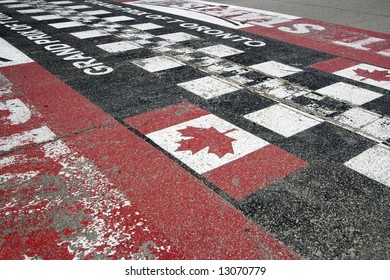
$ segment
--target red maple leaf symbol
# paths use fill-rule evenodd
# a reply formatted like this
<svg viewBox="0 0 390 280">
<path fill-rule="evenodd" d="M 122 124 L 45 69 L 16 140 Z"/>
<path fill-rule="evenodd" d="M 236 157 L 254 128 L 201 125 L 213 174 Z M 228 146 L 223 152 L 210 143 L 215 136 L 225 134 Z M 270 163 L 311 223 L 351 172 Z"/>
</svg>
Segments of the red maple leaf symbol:
<svg viewBox="0 0 390 280">
<path fill-rule="evenodd" d="M 364 77 L 362 80 L 371 79 L 377 81 L 390 81 L 390 72 L 389 72 L 386 70 L 381 70 L 383 71 L 377 70 L 375 70 L 371 72 L 368 70 L 361 69 L 357 69 L 353 71 L 358 75 Z"/>
<path fill-rule="evenodd" d="M 225 135 L 230 132 L 237 130 L 236 129 L 232 129 L 222 133 L 213 127 L 207 128 L 199 128 L 190 126 L 183 129 L 178 130 L 182 136 L 187 137 L 191 137 L 191 139 L 187 139 L 179 141 L 180 145 L 175 151 L 191 151 L 193 155 L 207 147 L 209 147 L 208 153 L 212 153 L 216 154 L 220 159 L 227 154 L 230 153 L 234 154 L 232 143 L 237 140 Z"/>
</svg>

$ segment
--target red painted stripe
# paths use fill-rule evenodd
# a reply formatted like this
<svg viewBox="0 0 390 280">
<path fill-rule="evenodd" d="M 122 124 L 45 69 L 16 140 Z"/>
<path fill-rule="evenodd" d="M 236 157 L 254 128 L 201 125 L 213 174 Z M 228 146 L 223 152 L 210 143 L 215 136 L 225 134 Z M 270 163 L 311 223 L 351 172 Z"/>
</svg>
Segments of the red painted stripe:
<svg viewBox="0 0 390 280">
<path fill-rule="evenodd" d="M 124 193 L 138 205 L 147 220 L 153 225 L 155 229 L 167 235 L 174 245 L 181 249 L 186 259 L 298 259 L 298 255 L 257 226 L 206 186 L 160 152 L 121 126 L 115 125 L 74 136 L 66 141 L 68 145 L 80 151 L 88 158 L 94 161 L 101 171 Z"/>
<path fill-rule="evenodd" d="M 278 147 L 271 145 L 267 145 L 267 146 L 240 159 L 227 164 L 204 174 L 205 177 L 236 199 L 242 199 L 261 188 L 269 185 L 273 182 L 279 180 L 293 172 L 308 165 L 306 162 L 300 159 Z"/>
<path fill-rule="evenodd" d="M 345 69 L 360 64 L 360 63 L 355 61 L 343 58 L 338 57 L 328 60 L 324 61 L 311 65 L 310 66 L 310 67 L 329 73 L 333 73 L 337 71 Z"/>
<path fill-rule="evenodd" d="M 140 115 L 139 116 L 131 117 L 125 120 L 126 122 L 144 134 L 146 134 L 165 128 L 184 122 L 209 114 L 209 112 L 205 111 L 194 105 L 185 101 L 184 103 L 173 105 L 165 108 Z"/>
<path fill-rule="evenodd" d="M 38 123 L 44 121 L 53 132 L 59 136 L 77 131 L 104 125 L 108 125 L 114 122 L 112 118 L 96 107 L 77 92 L 36 63 L 29 63 L 8 67 L 0 68 L 1 73 L 13 84 L 12 89 L 14 93 L 14 98 L 20 98 L 24 103 L 33 105 L 40 114 L 50 117 L 39 118 L 35 123 L 27 123 L 23 126 L 28 126 L 35 129 Z M 16 127 L 11 129 L 20 129 Z"/>
<path fill-rule="evenodd" d="M 390 63 L 390 57 L 379 54 L 378 52 L 390 49 L 390 35 L 376 32 L 368 31 L 360 29 L 302 18 L 286 23 L 276 25 L 272 28 L 268 28 L 260 26 L 249 27 L 241 29 L 247 32 L 279 40 L 301 46 L 333 54 L 338 56 L 360 61 L 383 67 L 389 67 Z M 354 48 L 340 45 L 335 43 L 335 41 L 350 42 L 354 42 L 371 37 L 380 39 L 384 41 L 369 44 L 364 46 L 369 50 L 361 50 Z M 314 30 L 308 26 L 308 33 L 301 34 L 297 34 L 286 32 L 284 28 L 289 28 L 294 31 L 296 30 L 296 24 L 310 24 L 323 27 L 326 30 Z"/>
</svg>

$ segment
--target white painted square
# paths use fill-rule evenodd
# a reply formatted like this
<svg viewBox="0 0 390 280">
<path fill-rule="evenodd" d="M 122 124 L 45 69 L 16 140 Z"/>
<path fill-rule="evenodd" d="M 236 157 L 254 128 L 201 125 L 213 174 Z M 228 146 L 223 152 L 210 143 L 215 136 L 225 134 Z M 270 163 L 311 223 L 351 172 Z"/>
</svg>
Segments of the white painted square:
<svg viewBox="0 0 390 280">
<path fill-rule="evenodd" d="M 226 57 L 238 54 L 244 53 L 245 52 L 225 45 L 220 44 L 222 45 L 216 45 L 203 48 L 197 50 L 199 51 L 207 54 L 210 55 L 222 58 L 222 57 Z"/>
<path fill-rule="evenodd" d="M 362 131 L 382 140 L 383 141 L 387 141 L 385 140 L 390 139 L 390 118 L 386 117 L 377 120 L 370 124 L 369 124 L 361 129 Z M 390 169 L 389 172 L 390 174 Z"/>
<path fill-rule="evenodd" d="M 11 5 L 7 5 L 6 7 L 11 8 L 26 8 L 31 7 L 30 5 L 26 4 L 9 4 Z"/>
<path fill-rule="evenodd" d="M 49 26 L 51 26 L 57 29 L 62 29 L 75 27 L 84 26 L 84 24 L 79 22 L 71 21 L 67 22 L 65 22 L 49 24 Z"/>
<path fill-rule="evenodd" d="M 90 11 L 85 11 L 82 13 L 93 16 L 98 15 L 111 14 L 111 12 L 104 10 L 94 10 Z"/>
<path fill-rule="evenodd" d="M 309 91 L 303 88 L 286 84 L 281 81 L 277 79 L 271 79 L 253 86 L 251 88 L 263 94 L 270 95 L 277 98 L 284 99 L 293 96 L 298 96 L 306 94 L 310 93 L 309 92 Z"/>
<path fill-rule="evenodd" d="M 54 1 L 49 3 L 59 5 L 65 5 L 72 4 L 75 2 L 71 1 Z"/>
<path fill-rule="evenodd" d="M 158 36 L 160 38 L 173 42 L 182 42 L 190 40 L 199 39 L 199 37 L 183 32 L 178 32 L 174 33 L 166 34 Z"/>
<path fill-rule="evenodd" d="M 70 33 L 72 35 L 80 39 L 84 39 L 95 38 L 99 37 L 108 36 L 109 34 L 96 30 L 88 30 L 90 31 L 85 31 Z"/>
<path fill-rule="evenodd" d="M 50 15 L 34 16 L 30 17 L 38 21 L 46 21 L 58 19 L 63 19 L 63 17 L 59 15 L 55 15 L 50 14 Z"/>
<path fill-rule="evenodd" d="M 390 152 L 389 148 L 383 145 L 378 145 L 366 150 L 366 151 L 345 163 L 344 165 L 359 173 L 368 177 L 389 187 L 390 187 Z"/>
<path fill-rule="evenodd" d="M 217 168 L 223 165 L 243 157 L 248 154 L 253 152 L 269 144 L 269 143 L 211 114 L 176 125 L 149 134 L 146 136 L 199 174 L 202 174 Z M 225 135 L 237 140 L 232 142 L 232 145 L 234 153 L 227 153 L 221 159 L 215 154 L 208 152 L 209 146 L 194 154 L 190 151 L 176 151 L 180 146 L 180 141 L 190 139 L 189 137 L 183 137 L 179 130 L 187 128 L 187 127 L 204 128 L 209 128 L 213 127 L 221 133 L 228 132 Z"/>
<path fill-rule="evenodd" d="M 31 59 L 22 52 L 18 50 L 18 49 L 14 47 L 5 40 L 1 38 L 0 39 L 0 59 L 0 68 L 14 65 L 23 64 L 33 62 L 33 60 Z"/>
<path fill-rule="evenodd" d="M 380 118 L 380 115 L 374 113 L 356 106 L 356 108 L 351 109 L 336 117 L 335 118 L 338 122 L 346 125 L 350 127 L 358 129 L 366 125 L 375 121 Z"/>
<path fill-rule="evenodd" d="M 209 76 L 179 84 L 177 85 L 189 91 L 206 99 L 210 99 L 216 97 L 236 91 L 240 89 L 240 88 L 229 84 L 215 77 Z"/>
<path fill-rule="evenodd" d="M 185 65 L 177 61 L 172 60 L 172 59 L 165 56 L 155 56 L 157 57 L 152 57 L 150 58 L 133 61 L 133 65 L 134 64 L 140 67 L 149 72 L 155 72 L 176 68 Z"/>
<path fill-rule="evenodd" d="M 364 83 L 382 88 L 390 90 L 390 70 L 383 68 L 366 64 L 360 64 L 338 71 L 334 72 L 333 74 L 347 78 Z M 362 75 L 358 74 L 360 73 L 365 73 Z"/>
<path fill-rule="evenodd" d="M 156 24 L 150 23 L 146 23 L 142 24 L 138 24 L 132 25 L 130 26 L 139 30 L 144 30 L 142 31 L 157 29 L 163 28 L 165 27 Z"/>
<path fill-rule="evenodd" d="M 135 44 L 127 41 L 119 41 L 121 42 L 116 42 L 98 45 L 96 46 L 98 47 L 106 51 L 106 52 L 113 53 L 125 52 L 126 51 L 133 50 L 141 48 L 141 46 Z"/>
<path fill-rule="evenodd" d="M 91 6 L 83 5 L 76 5 L 72 6 L 68 6 L 65 8 L 67 8 L 75 10 L 80 10 L 89 9 L 93 8 Z"/>
<path fill-rule="evenodd" d="M 118 22 L 131 21 L 136 19 L 131 17 L 125 16 L 114 16 L 112 17 L 105 17 L 104 20 L 110 22 L 114 22 L 112 23 Z"/>
<path fill-rule="evenodd" d="M 303 70 L 287 65 L 274 61 L 269 61 L 250 66 L 250 68 L 275 77 L 283 77 L 301 72 Z"/>
<path fill-rule="evenodd" d="M 244 117 L 249 120 L 254 122 L 275 132 L 285 137 L 289 137 L 313 127 L 321 123 L 323 121 L 318 119 L 304 113 L 281 104 L 277 104 L 266 108 L 246 115 Z"/>
<path fill-rule="evenodd" d="M 24 14 L 31 14 L 38 13 L 42 13 L 46 12 L 45 10 L 41 9 L 28 9 L 24 10 L 17 10 L 17 12 Z"/>
<path fill-rule="evenodd" d="M 371 101 L 378 98 L 382 96 L 382 95 L 376 92 L 368 90 L 352 85 L 341 82 L 316 90 L 318 91 L 315 91 L 326 96 L 346 102 L 348 102 L 354 105 L 361 105 Z"/>
</svg>

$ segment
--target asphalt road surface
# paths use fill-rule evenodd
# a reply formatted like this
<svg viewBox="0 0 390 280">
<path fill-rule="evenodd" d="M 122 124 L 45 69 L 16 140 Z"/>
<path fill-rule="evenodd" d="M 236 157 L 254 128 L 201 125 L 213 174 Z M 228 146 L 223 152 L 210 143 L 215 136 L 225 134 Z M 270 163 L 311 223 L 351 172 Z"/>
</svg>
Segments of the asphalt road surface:
<svg viewBox="0 0 390 280">
<path fill-rule="evenodd" d="M 245 0 L 241 1 L 233 0 L 219 0 L 215 2 L 227 4 L 236 5 L 258 9 L 282 13 L 334 23 L 389 34 L 390 32 L 390 2 L 386 0 L 363 1 L 361 0 L 345 0 L 341 1 L 333 0 L 326 1 L 316 0 Z"/>
<path fill-rule="evenodd" d="M 369 31 L 316 20 L 317 14 L 303 19 L 283 2 L 271 12 L 198 1 L 88 1 L 0 0 L 0 259 L 390 259 L 390 36 L 375 28 Z M 385 2 L 377 16 L 380 20 L 388 16 Z"/>
</svg>

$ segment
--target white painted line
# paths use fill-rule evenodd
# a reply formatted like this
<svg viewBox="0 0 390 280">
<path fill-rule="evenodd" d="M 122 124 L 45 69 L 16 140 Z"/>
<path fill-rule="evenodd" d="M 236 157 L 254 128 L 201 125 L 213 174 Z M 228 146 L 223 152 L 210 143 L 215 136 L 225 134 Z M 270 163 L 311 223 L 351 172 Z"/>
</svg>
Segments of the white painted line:
<svg viewBox="0 0 390 280">
<path fill-rule="evenodd" d="M 55 139 L 56 136 L 48 127 L 44 126 L 43 127 L 35 129 L 22 133 L 4 137 L 0 137 L 0 152 L 8 151 L 12 149 L 17 147 L 22 146 L 33 143 L 37 144 L 49 141 Z"/>
<path fill-rule="evenodd" d="M 95 38 L 99 37 L 108 36 L 109 34 L 101 32 L 102 31 L 94 30 L 88 30 L 90 31 L 85 31 L 70 33 L 72 35 L 80 39 L 84 39 Z"/>
<path fill-rule="evenodd" d="M 104 10 L 91 10 L 93 11 L 88 11 L 82 12 L 85 14 L 95 16 L 93 15 L 98 15 L 111 14 L 111 12 Z"/>
<path fill-rule="evenodd" d="M 46 12 L 45 10 L 41 9 L 28 9 L 24 10 L 17 10 L 17 12 L 24 14 L 31 14 L 38 13 L 42 13 Z"/>
<path fill-rule="evenodd" d="M 210 99 L 216 97 L 236 91 L 240 89 L 239 87 L 233 86 L 224 82 L 217 78 L 210 76 L 201 78 L 179 84 L 177 85 L 189 91 L 206 99 Z"/>
<path fill-rule="evenodd" d="M 269 62 L 265 62 L 250 66 L 250 68 L 275 77 L 283 77 L 301 72 L 303 70 L 287 65 L 274 61 L 267 61 Z"/>
<path fill-rule="evenodd" d="M 132 63 L 140 67 L 149 72 L 155 72 L 176 68 L 185 65 L 181 63 L 173 60 L 165 56 L 155 56 L 157 57 L 153 57 L 145 59 L 137 60 Z"/>
<path fill-rule="evenodd" d="M 75 5 L 73 6 L 67 6 L 65 7 L 70 9 L 77 10 L 81 10 L 88 9 L 92 9 L 92 7 L 91 6 L 83 5 Z"/>
<path fill-rule="evenodd" d="M 45 21 L 58 19 L 62 19 L 64 17 L 57 15 L 44 15 L 40 16 L 34 16 L 30 17 L 38 21 Z"/>
<path fill-rule="evenodd" d="M 377 145 L 367 150 L 361 154 L 352 159 L 345 163 L 345 166 L 349 167 L 357 172 L 366 176 L 389 187 L 390 187 L 390 150 L 382 145 Z"/>
<path fill-rule="evenodd" d="M 358 108 L 353 108 L 340 115 L 336 117 L 335 116 L 335 120 L 350 127 L 358 129 L 366 125 L 375 121 L 381 117 L 381 116 L 370 111 L 357 107 Z"/>
<path fill-rule="evenodd" d="M 281 104 L 277 104 L 266 108 L 246 115 L 244 117 L 249 120 L 254 122 L 275 132 L 285 137 L 289 137 L 313 127 L 321 123 L 322 120 L 317 119 L 298 111 Z"/>
<path fill-rule="evenodd" d="M 0 68 L 10 66 L 28 63 L 33 62 L 33 60 L 31 59 L 22 52 L 17 49 L 10 44 L 6 41 L 4 39 L 0 38 Z"/>
<path fill-rule="evenodd" d="M 142 47 L 140 46 L 135 44 L 127 41 L 119 41 L 121 42 L 116 42 L 98 45 L 96 46 L 98 47 L 105 51 L 110 53 L 114 53 L 123 52 L 131 50 L 139 49 Z"/>
<path fill-rule="evenodd" d="M 114 22 L 114 23 L 116 22 L 131 21 L 136 19 L 131 17 L 125 16 L 114 16 L 112 17 L 108 17 L 102 18 L 106 21 L 110 22 Z"/>
<path fill-rule="evenodd" d="M 158 36 L 160 38 L 173 42 L 182 42 L 190 40 L 199 39 L 200 39 L 199 37 L 183 32 L 178 32 L 174 33 L 166 34 Z"/>
<path fill-rule="evenodd" d="M 201 175 L 202 174 L 217 168 L 228 163 L 243 157 L 269 144 L 269 143 L 211 114 L 182 123 L 148 134 L 146 136 Z M 233 139 L 232 146 L 234 153 L 227 153 L 221 158 L 213 153 L 209 153 L 209 147 L 206 147 L 201 150 L 194 153 L 191 151 L 176 151 L 180 146 L 181 141 L 189 139 L 188 137 L 184 137 L 178 130 L 189 128 L 187 127 L 208 129 L 209 128 L 214 129 L 221 133 L 228 132 L 224 135 Z"/>
<path fill-rule="evenodd" d="M 226 57 L 238 54 L 244 53 L 245 52 L 231 47 L 226 46 L 221 44 L 222 45 L 216 45 L 199 49 L 197 50 L 199 51 L 207 54 L 210 55 L 222 58 L 222 57 Z"/>
<path fill-rule="evenodd" d="M 371 101 L 378 98 L 382 96 L 382 95 L 376 92 L 368 90 L 355 86 L 341 82 L 338 83 L 319 89 L 316 92 L 330 97 L 336 99 L 343 101 L 348 102 L 354 105 L 361 105 Z"/>
<path fill-rule="evenodd" d="M 49 26 L 51 26 L 57 29 L 62 29 L 75 27 L 84 26 L 84 24 L 79 22 L 71 21 L 69 22 L 65 22 L 49 24 Z"/>
<path fill-rule="evenodd" d="M 369 124 L 361 129 L 362 131 L 382 140 L 383 141 L 390 139 L 390 118 L 386 117 L 379 119 L 370 124 Z M 390 169 L 389 172 L 390 174 Z"/>
<path fill-rule="evenodd" d="M 146 30 L 150 30 L 164 28 L 164 26 L 156 25 L 158 24 L 149 23 L 146 23 L 142 24 L 138 24 L 132 25 L 130 26 L 139 30 L 145 31 Z"/>
</svg>

